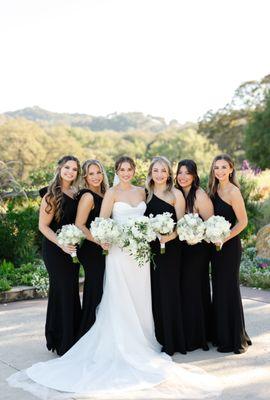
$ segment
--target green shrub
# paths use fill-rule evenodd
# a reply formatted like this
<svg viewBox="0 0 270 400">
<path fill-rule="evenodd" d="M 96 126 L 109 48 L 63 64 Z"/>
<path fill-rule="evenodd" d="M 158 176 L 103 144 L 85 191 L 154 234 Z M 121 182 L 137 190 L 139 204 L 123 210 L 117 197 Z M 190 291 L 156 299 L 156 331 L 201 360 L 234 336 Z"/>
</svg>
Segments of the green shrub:
<svg viewBox="0 0 270 400">
<path fill-rule="evenodd" d="M 23 285 L 30 286 L 35 286 L 42 295 L 46 295 L 48 290 L 49 282 L 48 274 L 43 262 L 40 260 L 36 260 L 35 263 L 31 263 L 23 264 L 19 267 L 15 267 L 13 263 L 3 260 L 0 266 L 0 291 L 8 290 L 13 286 L 19 286 Z"/>
<path fill-rule="evenodd" d="M 0 216 L 0 243 L 4 243 L 4 245 L 0 247 L 0 260 L 6 259 L 13 262 L 16 267 L 23 263 L 34 262 L 39 256 L 41 245 L 41 236 L 38 230 L 38 201 L 30 200 L 32 201 L 26 201 L 14 200 L 8 203 L 6 212 Z"/>
<path fill-rule="evenodd" d="M 240 269 L 240 282 L 247 286 L 255 287 L 265 289 L 270 289 L 270 259 L 264 259 L 257 257 L 256 247 L 249 247 L 244 250 L 242 257 Z"/>
<path fill-rule="evenodd" d="M 11 286 L 9 281 L 5 278 L 0 278 L 0 292 L 10 290 L 12 286 Z"/>
</svg>

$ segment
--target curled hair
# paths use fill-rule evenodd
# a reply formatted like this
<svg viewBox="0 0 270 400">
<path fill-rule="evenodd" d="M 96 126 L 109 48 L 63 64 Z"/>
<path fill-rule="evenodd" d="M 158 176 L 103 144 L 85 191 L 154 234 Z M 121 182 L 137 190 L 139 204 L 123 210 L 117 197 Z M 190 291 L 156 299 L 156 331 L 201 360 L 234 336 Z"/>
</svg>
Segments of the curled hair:
<svg viewBox="0 0 270 400">
<path fill-rule="evenodd" d="M 182 160 L 178 163 L 176 175 L 175 180 L 175 188 L 180 189 L 184 196 L 186 203 L 186 211 L 189 213 L 193 213 L 195 200 L 196 198 L 196 192 L 197 190 L 200 186 L 200 180 L 197 171 L 197 166 L 195 162 L 193 160 L 189 159 L 186 159 Z M 186 166 L 188 173 L 192 175 L 193 179 L 188 195 L 185 198 L 185 194 L 183 189 L 179 183 L 177 178 L 179 173 L 182 166 Z"/>
<path fill-rule="evenodd" d="M 147 197 L 147 201 L 148 203 L 151 199 L 153 195 L 154 191 L 154 182 L 152 178 L 152 172 L 153 168 L 156 163 L 159 163 L 165 166 L 167 170 L 169 175 L 167 179 L 165 192 L 170 192 L 173 186 L 173 174 L 172 167 L 170 162 L 166 157 L 162 156 L 157 156 L 153 158 L 149 167 L 148 172 L 146 179 L 146 188 L 148 193 Z"/>
<path fill-rule="evenodd" d="M 97 160 L 93 159 L 89 159 L 84 162 L 82 166 L 82 177 L 84 181 L 84 185 L 83 186 L 84 188 L 88 188 L 88 186 L 86 178 L 88 174 L 89 168 L 92 165 L 94 165 L 98 167 L 103 176 L 103 179 L 101 183 L 101 193 L 104 194 L 109 187 L 108 178 L 105 170 L 102 164 Z"/>
<path fill-rule="evenodd" d="M 61 170 L 64 165 L 69 161 L 75 161 L 77 164 L 78 171 L 76 179 L 72 182 L 72 186 L 76 186 L 80 175 L 80 165 L 79 161 L 76 157 L 69 155 L 63 157 L 57 162 L 57 166 L 54 178 L 49 185 L 47 193 L 45 199 L 47 204 L 45 210 L 49 214 L 54 208 L 55 212 L 54 217 L 59 224 L 62 214 L 62 210 L 61 206 L 63 197 L 63 194 L 61 186 L 62 181 L 61 174 Z"/>
<path fill-rule="evenodd" d="M 224 160 L 227 161 L 230 166 L 233 170 L 231 174 L 230 172 L 229 179 L 229 181 L 234 185 L 239 188 L 239 184 L 236 177 L 236 173 L 233 160 L 231 158 L 228 154 L 221 154 L 217 156 L 216 156 L 213 161 L 211 167 L 209 176 L 208 187 L 208 194 L 212 199 L 217 191 L 217 190 L 219 182 L 217 178 L 215 176 L 214 168 L 216 161 L 220 160 Z"/>
<path fill-rule="evenodd" d="M 127 162 L 128 163 L 129 163 L 131 167 L 135 172 L 136 166 L 136 165 L 134 161 L 131 157 L 127 156 L 122 156 L 118 158 L 115 163 L 115 172 L 117 173 L 121 167 L 123 163 Z"/>
</svg>

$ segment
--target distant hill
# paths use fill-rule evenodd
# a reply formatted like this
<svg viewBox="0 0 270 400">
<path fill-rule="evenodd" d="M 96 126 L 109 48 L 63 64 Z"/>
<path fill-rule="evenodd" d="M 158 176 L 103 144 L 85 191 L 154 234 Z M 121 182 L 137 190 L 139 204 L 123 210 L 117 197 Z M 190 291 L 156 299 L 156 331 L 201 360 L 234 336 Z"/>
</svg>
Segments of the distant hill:
<svg viewBox="0 0 270 400">
<path fill-rule="evenodd" d="M 110 114 L 106 116 L 93 116 L 86 114 L 81 114 L 77 113 L 73 114 L 65 113 L 58 113 L 45 110 L 37 106 L 30 107 L 19 110 L 4 113 L 5 116 L 13 118 L 24 118 L 41 123 L 52 124 L 52 125 L 59 124 L 63 124 L 77 127 L 88 128 L 93 131 L 114 130 L 112 131 L 124 132 L 132 130 L 139 130 L 157 132 L 161 132 L 169 128 L 182 128 L 195 124 L 189 123 L 184 125 L 179 123 L 177 120 L 172 120 L 168 125 L 164 118 L 144 114 L 140 112 L 116 113 Z"/>
</svg>

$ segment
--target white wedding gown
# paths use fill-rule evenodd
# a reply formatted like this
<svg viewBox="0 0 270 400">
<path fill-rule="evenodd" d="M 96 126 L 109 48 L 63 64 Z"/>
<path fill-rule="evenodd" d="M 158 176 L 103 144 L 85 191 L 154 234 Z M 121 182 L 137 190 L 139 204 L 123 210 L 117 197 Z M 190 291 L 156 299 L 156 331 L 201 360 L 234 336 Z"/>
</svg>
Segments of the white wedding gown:
<svg viewBox="0 0 270 400">
<path fill-rule="evenodd" d="M 220 395 L 220 389 L 216 378 L 193 366 L 174 363 L 168 355 L 160 352 L 161 347 L 155 338 L 151 306 L 150 273 L 149 264 L 140 268 L 129 255 L 115 246 L 110 249 L 106 262 L 106 268 L 103 297 L 98 310 L 95 324 L 67 353 L 60 358 L 38 363 L 25 370 L 12 375 L 7 379 L 11 386 L 23 388 L 40 398 L 48 400 L 57 399 L 173 399 L 214 399 Z M 113 218 L 122 223 L 130 216 L 140 216 L 144 214 L 146 207 L 145 203 L 141 201 L 135 208 L 124 202 L 115 202 L 113 209 Z"/>
</svg>

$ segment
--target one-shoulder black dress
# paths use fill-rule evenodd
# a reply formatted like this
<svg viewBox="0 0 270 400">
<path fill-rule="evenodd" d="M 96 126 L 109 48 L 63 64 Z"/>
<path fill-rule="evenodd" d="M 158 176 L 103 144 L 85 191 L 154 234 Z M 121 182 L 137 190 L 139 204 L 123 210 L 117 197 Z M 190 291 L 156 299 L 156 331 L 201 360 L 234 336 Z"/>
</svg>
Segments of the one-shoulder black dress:
<svg viewBox="0 0 270 400">
<path fill-rule="evenodd" d="M 102 247 L 88 240 L 84 240 L 82 246 L 78 251 L 78 257 L 84 269 L 85 276 L 83 296 L 82 317 L 78 335 L 79 338 L 85 334 L 91 327 L 94 323 L 96 318 L 96 309 L 101 300 L 103 291 L 103 282 L 105 266 L 105 257 L 102 253 Z M 84 189 L 79 192 L 77 198 L 79 201 L 84 193 L 91 193 L 94 199 L 94 207 L 89 214 L 86 225 L 88 229 L 92 221 L 99 216 L 100 211 L 103 198 L 97 194 L 88 189 Z"/>
<path fill-rule="evenodd" d="M 210 245 L 205 242 L 198 243 L 194 245 L 190 245 L 185 241 L 183 241 L 182 265 L 181 270 L 181 293 L 182 301 L 183 321 L 185 336 L 186 347 L 187 351 L 192 351 L 202 347 L 203 351 L 209 349 L 207 342 L 211 339 L 211 299 L 209 274 L 210 254 Z"/>
<path fill-rule="evenodd" d="M 43 259 L 49 275 L 49 291 L 45 331 L 48 350 L 56 351 L 58 355 L 62 355 L 70 349 L 75 343 L 81 315 L 81 308 L 79 294 L 79 264 L 73 263 L 72 257 L 55 244 L 43 236 L 42 251 Z M 63 193 L 63 197 L 61 206 L 62 212 L 61 222 L 57 222 L 54 217 L 49 227 L 55 232 L 64 225 L 69 224 L 74 224 L 76 216 L 77 204 L 76 200 Z M 47 189 L 41 189 L 40 193 L 42 197 L 46 194 Z"/>
<path fill-rule="evenodd" d="M 158 239 L 154 242 L 151 242 L 151 250 L 154 256 L 151 265 L 151 279 L 152 305 L 156 337 L 158 341 L 162 346 L 162 350 L 172 356 L 175 352 L 186 353 L 184 333 L 181 307 L 180 284 L 181 254 L 182 245 L 178 238 L 166 243 L 165 254 L 160 254 L 160 243 Z M 175 210 L 173 206 L 154 195 L 147 205 L 147 209 L 145 215 L 149 216 L 151 214 L 156 215 L 165 212 L 170 212 L 175 222 L 177 221 Z"/>
<path fill-rule="evenodd" d="M 213 305 L 213 344 L 217 345 L 218 352 L 233 352 L 237 354 L 244 353 L 252 342 L 246 332 L 244 318 L 243 309 L 239 284 L 239 271 L 242 251 L 240 237 L 238 235 L 224 243 L 222 249 L 218 252 L 213 245 L 212 248 L 211 260 L 212 268 Z M 222 216 L 231 223 L 231 228 L 236 224 L 236 216 L 231 205 L 221 199 L 217 193 L 216 193 L 213 199 L 214 210 L 215 214 Z"/>
</svg>

